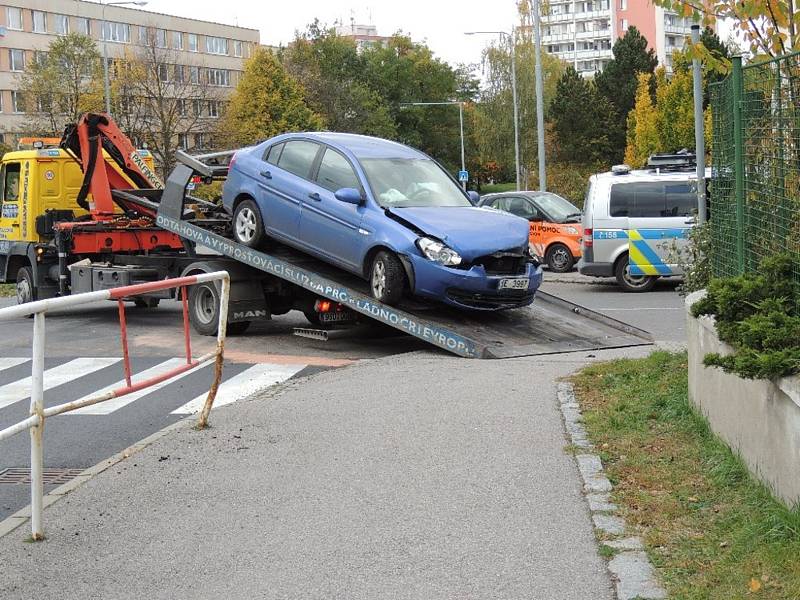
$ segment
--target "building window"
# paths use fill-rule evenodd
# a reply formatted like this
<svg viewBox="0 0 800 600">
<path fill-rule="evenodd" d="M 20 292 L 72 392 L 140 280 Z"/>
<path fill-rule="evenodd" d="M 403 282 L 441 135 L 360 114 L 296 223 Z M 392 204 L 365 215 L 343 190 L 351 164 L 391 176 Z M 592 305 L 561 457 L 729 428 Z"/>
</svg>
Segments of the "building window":
<svg viewBox="0 0 800 600">
<path fill-rule="evenodd" d="M 139 36 L 138 34 L 139 45 L 145 46 L 149 45 L 149 35 L 148 28 L 144 26 L 139 26 L 138 29 Z"/>
<path fill-rule="evenodd" d="M 178 144 L 181 149 L 186 150 L 188 149 L 188 138 L 187 134 L 179 134 L 178 137 Z"/>
<path fill-rule="evenodd" d="M 179 116 L 187 116 L 187 112 L 186 101 L 185 99 L 178 99 L 176 102 L 176 106 Z"/>
<path fill-rule="evenodd" d="M 627 0 L 620 0 L 619 3 L 619 9 L 622 10 L 627 10 Z"/>
<path fill-rule="evenodd" d="M 190 82 L 193 84 L 199 84 L 199 67 L 195 66 L 191 66 L 189 67 L 190 71 Z"/>
<path fill-rule="evenodd" d="M 175 49 L 183 49 L 183 34 L 175 30 L 172 34 L 172 47 Z"/>
<path fill-rule="evenodd" d="M 16 113 L 20 113 L 24 112 L 23 101 L 21 92 L 15 91 L 11 91 L 12 108 L 12 112 Z"/>
<path fill-rule="evenodd" d="M 180 83 L 184 83 L 184 67 L 181 65 L 174 65 L 174 81 Z"/>
<path fill-rule="evenodd" d="M 628 23 L 627 19 L 622 19 L 620 22 L 620 31 L 625 33 L 628 29 Z"/>
<path fill-rule="evenodd" d="M 92 35 L 91 34 L 90 25 L 90 20 L 87 18 L 77 17 L 75 23 L 76 21 L 76 31 L 81 34 L 88 36 Z"/>
<path fill-rule="evenodd" d="M 200 100 L 194 98 L 193 103 L 193 112 L 195 116 L 202 116 L 202 104 Z"/>
<path fill-rule="evenodd" d="M 33 23 L 33 31 L 36 33 L 47 33 L 46 13 L 42 11 L 37 11 L 32 11 Z"/>
<path fill-rule="evenodd" d="M 188 50 L 192 52 L 198 52 L 198 39 L 196 34 L 188 34 Z"/>
<path fill-rule="evenodd" d="M 24 55 L 24 51 L 20 49 L 9 49 L 10 61 L 10 71 L 24 71 L 25 64 Z"/>
<path fill-rule="evenodd" d="M 208 116 L 215 118 L 219 117 L 219 101 L 208 101 Z"/>
<path fill-rule="evenodd" d="M 195 148 L 204 148 L 205 142 L 204 135 L 200 133 L 196 133 L 198 134 L 195 134 Z"/>
<path fill-rule="evenodd" d="M 157 47 L 162 48 L 167 48 L 167 34 L 166 30 L 160 29 L 155 29 L 155 43 Z"/>
<path fill-rule="evenodd" d="M 230 85 L 230 74 L 228 70 L 224 69 L 207 69 L 207 81 L 209 85 L 227 87 Z"/>
<path fill-rule="evenodd" d="M 111 22 L 104 22 L 103 25 L 101 35 L 101 40 L 123 43 L 130 43 L 130 24 Z"/>
<path fill-rule="evenodd" d="M 1 89 L 0 92 L 0 113 L 4 112 L 3 111 L 3 101 L 4 93 Z M 3 134 L 0 134 L 0 138 L 2 135 Z"/>
<path fill-rule="evenodd" d="M 160 81 L 165 82 L 169 81 L 169 69 L 167 64 L 158 64 L 158 76 Z"/>
<path fill-rule="evenodd" d="M 243 42 L 235 39 L 234 44 L 234 56 L 237 57 L 242 57 L 243 55 Z"/>
<path fill-rule="evenodd" d="M 206 52 L 213 54 L 228 55 L 228 40 L 224 38 L 208 36 L 206 38 Z"/>
<path fill-rule="evenodd" d="M 23 28 L 22 9 L 17 7 L 7 7 L 7 28 L 11 30 L 16 30 L 21 31 Z"/>
<path fill-rule="evenodd" d="M 36 50 L 33 56 L 34 63 L 40 67 L 44 67 L 46 65 L 48 57 L 48 53 L 45 51 L 40 51 Z"/>
<path fill-rule="evenodd" d="M 55 14 L 55 33 L 59 35 L 69 35 L 69 16 L 60 14 Z"/>
</svg>

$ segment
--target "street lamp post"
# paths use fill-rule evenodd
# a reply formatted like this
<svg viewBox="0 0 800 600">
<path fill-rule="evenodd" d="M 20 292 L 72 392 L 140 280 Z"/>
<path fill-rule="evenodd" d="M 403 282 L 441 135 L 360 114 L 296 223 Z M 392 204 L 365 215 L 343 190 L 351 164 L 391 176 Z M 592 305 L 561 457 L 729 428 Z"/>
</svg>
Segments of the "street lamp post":
<svg viewBox="0 0 800 600">
<path fill-rule="evenodd" d="M 147 4 L 147 1 L 139 0 L 130 0 L 128 1 L 101 2 L 101 25 L 102 29 L 101 32 L 103 40 L 103 69 L 104 83 L 105 111 L 110 117 L 111 113 L 111 102 L 108 66 L 107 39 L 110 29 L 105 19 L 105 10 L 106 6 L 132 5 L 143 6 Z"/>
<path fill-rule="evenodd" d="M 535 73 L 536 95 L 537 137 L 537 141 L 539 176 L 539 186 L 541 191 L 546 191 L 546 174 L 544 130 L 543 84 L 541 57 L 540 7 L 540 0 L 533 0 L 534 22 L 535 54 Z"/>
<path fill-rule="evenodd" d="M 516 65 L 516 46 L 515 27 L 512 27 L 511 34 L 504 31 L 487 31 L 465 32 L 466 35 L 485 34 L 495 34 L 508 39 L 510 48 L 511 66 L 511 76 L 514 130 L 515 166 L 515 170 L 516 190 L 519 191 L 521 186 L 520 155 L 518 107 Z"/>
<path fill-rule="evenodd" d="M 465 163 L 464 130 L 463 129 L 463 101 L 445 101 L 443 102 L 413 102 L 400 104 L 401 107 L 410 106 L 426 106 L 449 105 L 458 105 L 459 109 L 460 141 L 461 161 L 461 170 L 466 172 Z M 462 182 L 462 188 L 466 191 L 467 181 Z"/>
</svg>

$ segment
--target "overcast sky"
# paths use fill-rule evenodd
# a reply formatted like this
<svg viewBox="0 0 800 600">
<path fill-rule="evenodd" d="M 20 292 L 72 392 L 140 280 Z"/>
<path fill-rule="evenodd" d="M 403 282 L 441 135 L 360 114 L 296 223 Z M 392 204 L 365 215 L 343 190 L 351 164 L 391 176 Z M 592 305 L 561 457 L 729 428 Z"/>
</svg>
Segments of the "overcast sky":
<svg viewBox="0 0 800 600">
<path fill-rule="evenodd" d="M 425 41 L 436 55 L 451 63 L 476 63 L 480 61 L 481 51 L 493 36 L 465 36 L 463 32 L 473 30 L 509 30 L 517 20 L 515 0 L 497 0 L 488 2 L 445 0 L 386 0 L 367 3 L 357 1 L 335 0 L 265 1 L 227 0 L 211 2 L 192 0 L 149 0 L 145 10 L 260 29 L 262 43 L 275 45 L 288 43 L 293 39 L 295 30 L 302 30 L 316 18 L 332 26 L 337 19 L 348 25 L 352 16 L 358 24 L 375 24 L 380 35 L 389 35 L 399 30 L 408 34 L 416 41 Z"/>
</svg>

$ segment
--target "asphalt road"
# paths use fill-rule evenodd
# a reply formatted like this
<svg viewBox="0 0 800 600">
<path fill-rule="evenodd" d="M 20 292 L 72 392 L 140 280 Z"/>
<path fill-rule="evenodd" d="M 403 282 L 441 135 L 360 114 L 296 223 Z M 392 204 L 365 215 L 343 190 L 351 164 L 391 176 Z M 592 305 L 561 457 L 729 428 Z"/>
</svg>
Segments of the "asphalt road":
<svg viewBox="0 0 800 600">
<path fill-rule="evenodd" d="M 420 341 L 407 336 L 387 336 L 384 328 L 369 328 L 343 333 L 326 342 L 295 337 L 292 328 L 308 326 L 301 313 L 293 312 L 270 321 L 255 323 L 244 336 L 229 337 L 226 347 L 225 382 L 221 393 L 229 403 L 284 379 L 301 376 L 355 362 L 429 348 Z M 209 367 L 190 373 L 153 391 L 137 395 L 131 402 L 98 414 L 65 415 L 48 421 L 45 439 L 45 467 L 55 469 L 85 469 L 183 417 L 171 412 L 207 391 L 212 374 Z M 122 377 L 121 350 L 115 303 L 105 302 L 53 313 L 47 316 L 46 375 L 45 405 L 77 399 L 120 381 Z M 652 293 L 628 295 L 606 281 L 594 282 L 575 273 L 555 276 L 547 273 L 543 290 L 652 332 L 656 340 L 681 343 L 684 339 L 683 299 L 675 292 L 676 282 L 662 281 Z M 155 310 L 128 308 L 130 354 L 134 373 L 159 371 L 175 363 L 184 352 L 179 304 L 167 301 Z M 3 343 L 0 347 L 0 428 L 6 427 L 28 414 L 27 379 L 30 373 L 31 319 L 22 319 L 2 324 Z M 0 443 L 0 476 L 5 469 L 29 467 L 28 437 L 22 434 Z M 28 485 L 0 483 L 0 520 L 28 503 Z M 195 356 L 213 349 L 214 339 L 194 334 L 193 349 Z M 0 306 L 10 305 L 14 299 L 1 298 Z"/>
</svg>

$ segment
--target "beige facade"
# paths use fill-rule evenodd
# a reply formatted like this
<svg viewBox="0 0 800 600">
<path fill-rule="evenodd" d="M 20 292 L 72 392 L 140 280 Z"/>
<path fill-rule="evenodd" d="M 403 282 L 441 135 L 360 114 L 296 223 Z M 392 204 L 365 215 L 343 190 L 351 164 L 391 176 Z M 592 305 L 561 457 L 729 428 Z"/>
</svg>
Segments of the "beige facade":
<svg viewBox="0 0 800 600">
<path fill-rule="evenodd" d="M 20 73 L 38 51 L 46 51 L 50 43 L 60 35 L 72 32 L 84 33 L 96 40 L 101 54 L 105 43 L 109 59 L 122 58 L 126 52 L 154 38 L 175 56 L 175 63 L 191 68 L 196 67 L 201 75 L 199 83 L 219 88 L 220 96 L 225 97 L 233 90 L 244 68 L 244 62 L 260 44 L 258 30 L 150 12 L 123 6 L 103 6 L 99 3 L 79 0 L 0 0 L 0 141 L 13 146 L 26 121 L 16 94 Z M 190 140 L 186 146 L 197 145 Z"/>
</svg>

